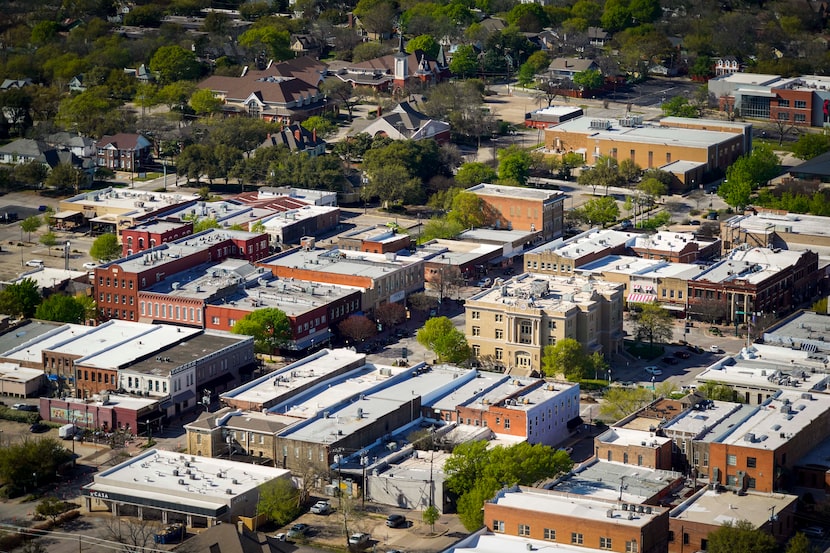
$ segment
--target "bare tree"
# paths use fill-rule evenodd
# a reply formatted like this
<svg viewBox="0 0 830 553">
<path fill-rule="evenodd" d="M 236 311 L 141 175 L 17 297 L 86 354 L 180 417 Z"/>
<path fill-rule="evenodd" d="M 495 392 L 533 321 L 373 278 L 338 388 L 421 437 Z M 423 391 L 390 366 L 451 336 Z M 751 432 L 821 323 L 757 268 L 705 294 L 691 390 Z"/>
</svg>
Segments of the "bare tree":
<svg viewBox="0 0 830 553">
<path fill-rule="evenodd" d="M 445 298 L 450 298 L 457 293 L 458 289 L 463 285 L 463 280 L 458 266 L 441 266 L 430 276 L 429 281 L 430 287 L 438 293 L 439 303 Z"/>
<path fill-rule="evenodd" d="M 150 520 L 141 520 L 130 517 L 118 517 L 114 516 L 107 519 L 102 531 L 104 538 L 113 541 L 123 544 L 123 551 L 129 553 L 140 553 L 150 546 L 154 544 L 154 536 L 160 532 L 162 528 L 162 524 L 158 521 Z"/>
</svg>

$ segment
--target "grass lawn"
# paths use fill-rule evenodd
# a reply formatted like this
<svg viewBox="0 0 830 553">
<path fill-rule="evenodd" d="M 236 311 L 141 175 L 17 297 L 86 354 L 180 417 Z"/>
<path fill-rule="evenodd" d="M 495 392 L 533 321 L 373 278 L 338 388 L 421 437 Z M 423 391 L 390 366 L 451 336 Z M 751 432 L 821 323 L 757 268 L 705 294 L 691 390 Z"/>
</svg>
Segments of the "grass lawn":
<svg viewBox="0 0 830 553">
<path fill-rule="evenodd" d="M 625 341 L 625 347 L 627 352 L 641 359 L 651 360 L 663 355 L 664 351 L 664 347 L 659 344 L 655 344 L 652 348 L 648 343 L 638 342 L 633 342 Z"/>
</svg>

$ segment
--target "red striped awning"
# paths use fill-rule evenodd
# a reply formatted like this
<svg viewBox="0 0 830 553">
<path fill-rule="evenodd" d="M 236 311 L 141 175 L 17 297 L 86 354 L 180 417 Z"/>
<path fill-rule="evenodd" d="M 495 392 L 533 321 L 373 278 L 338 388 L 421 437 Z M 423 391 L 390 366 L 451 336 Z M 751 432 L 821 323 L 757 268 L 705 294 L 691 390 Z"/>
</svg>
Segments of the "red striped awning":
<svg viewBox="0 0 830 553">
<path fill-rule="evenodd" d="M 656 296 L 652 294 L 633 293 L 628 295 L 627 300 L 628 303 L 650 303 L 656 300 Z"/>
</svg>

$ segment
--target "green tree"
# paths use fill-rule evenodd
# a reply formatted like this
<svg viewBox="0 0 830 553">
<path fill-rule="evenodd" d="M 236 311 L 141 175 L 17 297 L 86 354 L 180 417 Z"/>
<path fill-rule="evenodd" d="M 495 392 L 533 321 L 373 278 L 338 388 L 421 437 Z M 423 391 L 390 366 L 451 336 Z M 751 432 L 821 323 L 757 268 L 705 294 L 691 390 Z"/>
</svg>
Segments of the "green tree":
<svg viewBox="0 0 830 553">
<path fill-rule="evenodd" d="M 627 158 L 623 160 L 619 163 L 619 174 L 626 182 L 632 182 L 643 174 L 642 168 L 632 160 Z"/>
<path fill-rule="evenodd" d="M 637 189 L 645 195 L 648 199 L 650 204 L 653 204 L 657 199 L 666 194 L 668 190 L 666 185 L 656 178 L 648 176 L 638 184 Z"/>
<path fill-rule="evenodd" d="M 94 260 L 110 261 L 121 257 L 122 248 L 118 243 L 118 237 L 112 233 L 107 233 L 99 236 L 93 243 L 90 249 L 90 255 Z"/>
<path fill-rule="evenodd" d="M 461 223 L 447 218 L 435 217 L 425 223 L 420 239 L 423 242 L 438 238 L 451 239 L 457 236 L 466 229 Z"/>
<path fill-rule="evenodd" d="M 504 486 L 521 485 L 531 485 L 543 479 L 550 478 L 568 471 L 573 466 L 573 462 L 566 452 L 540 444 L 531 445 L 525 442 L 508 447 L 500 446 L 489 449 L 486 440 L 461 444 L 454 449 L 444 466 L 447 488 L 458 496 L 457 510 L 461 521 L 470 533 L 483 525 L 483 503 L 492 498 L 497 491 Z"/>
<path fill-rule="evenodd" d="M 749 204 L 750 199 L 752 192 L 752 186 L 750 182 L 743 180 L 737 181 L 727 180 L 722 183 L 718 189 L 718 195 L 729 205 L 739 209 Z"/>
<path fill-rule="evenodd" d="M 478 162 L 467 162 L 460 166 L 455 176 L 456 183 L 462 186 L 474 186 L 483 183 L 494 183 L 499 176 L 491 167 L 484 163 Z"/>
<path fill-rule="evenodd" d="M 543 351 L 543 355 L 541 361 L 542 372 L 545 376 L 554 377 L 558 375 L 563 375 L 570 381 L 578 381 L 584 378 L 588 357 L 582 345 L 576 340 L 572 338 L 566 338 L 556 342 L 556 344 L 546 346 Z"/>
<path fill-rule="evenodd" d="M 365 202 L 377 197 L 385 208 L 398 204 L 415 203 L 420 199 L 422 192 L 421 183 L 419 179 L 411 177 L 407 178 L 407 168 L 401 164 L 393 164 L 373 168 L 366 171 L 370 181 L 360 189 L 360 196 Z"/>
<path fill-rule="evenodd" d="M 86 176 L 83 171 L 75 167 L 68 163 L 60 163 L 50 171 L 44 182 L 45 187 L 61 190 L 66 189 L 70 189 L 78 194 L 81 185 L 87 181 Z"/>
<path fill-rule="evenodd" d="M 779 174 L 780 170 L 780 160 L 770 147 L 762 144 L 753 148 L 752 152 L 738 158 L 726 171 L 726 180 L 718 190 L 718 194 L 731 205 L 738 206 L 747 204 L 730 203 L 730 199 L 742 199 L 748 187 L 750 191 L 760 187 Z"/>
<path fill-rule="evenodd" d="M 813 133 L 803 133 L 792 147 L 793 154 L 800 159 L 807 160 L 817 156 L 830 150 L 830 136 L 823 134 Z"/>
<path fill-rule="evenodd" d="M 478 59 L 475 50 L 473 46 L 464 44 L 459 46 L 450 61 L 449 68 L 452 73 L 463 78 L 467 78 L 476 74 L 478 70 Z"/>
<path fill-rule="evenodd" d="M 592 224 L 599 224 L 604 225 L 611 222 L 616 221 L 620 214 L 619 206 L 613 196 L 604 196 L 591 199 L 584 204 L 581 209 L 586 219 Z"/>
<path fill-rule="evenodd" d="M 27 232 L 27 241 L 31 242 L 31 233 L 36 231 L 43 224 L 42 217 L 33 215 L 23 220 L 20 224 L 21 232 Z"/>
<path fill-rule="evenodd" d="M 354 13 L 361 21 L 364 27 L 369 33 L 380 34 L 388 33 L 392 31 L 394 23 L 393 23 L 396 13 L 396 4 L 390 0 L 359 0 L 355 6 Z"/>
<path fill-rule="evenodd" d="M 601 87 L 603 83 L 603 78 L 601 72 L 598 70 L 587 70 L 576 73 L 573 77 L 573 82 L 583 90 L 595 90 Z"/>
<path fill-rule="evenodd" d="M 699 115 L 698 109 L 690 103 L 688 99 L 682 96 L 675 96 L 662 104 L 661 108 L 665 116 L 673 116 L 689 118 L 697 118 Z"/>
<path fill-rule="evenodd" d="M 422 520 L 431 527 L 431 531 L 434 532 L 434 526 L 440 517 L 440 513 L 435 505 L 429 505 L 422 513 Z M 789 553 L 801 553 L 799 552 L 788 552 Z"/>
<path fill-rule="evenodd" d="M 265 308 L 251 312 L 237 322 L 230 331 L 236 334 L 248 335 L 253 337 L 257 351 L 270 354 L 288 342 L 292 338 L 290 321 L 284 312 L 275 308 Z"/>
<path fill-rule="evenodd" d="M 155 52 L 151 58 L 149 66 L 150 70 L 157 73 L 162 84 L 170 83 L 182 80 L 193 80 L 197 78 L 201 71 L 201 67 L 194 53 L 184 49 L 177 45 L 169 45 L 167 46 L 162 46 Z"/>
<path fill-rule="evenodd" d="M 205 115 L 210 116 L 220 110 L 222 105 L 222 100 L 215 95 L 210 89 L 199 89 L 192 94 L 189 100 L 190 105 L 197 115 Z"/>
<path fill-rule="evenodd" d="M 818 553 L 818 549 L 812 546 L 811 542 L 803 532 L 796 532 L 794 536 L 789 539 L 786 546 L 785 553 Z"/>
<path fill-rule="evenodd" d="M 317 135 L 321 138 L 329 137 L 337 132 L 337 126 L 328 118 L 321 116 L 311 116 L 301 123 L 302 127 L 308 130 L 316 130 Z"/>
<path fill-rule="evenodd" d="M 754 527 L 753 523 L 747 520 L 739 520 L 733 524 L 732 521 L 724 522 L 721 527 L 707 535 L 708 546 L 707 551 L 711 553 L 774 553 L 777 549 L 776 541 L 768 532 Z"/>
<path fill-rule="evenodd" d="M 582 171 L 577 180 L 580 185 L 587 186 L 591 186 L 594 194 L 596 194 L 596 188 L 599 186 L 605 187 L 606 195 L 609 187 L 616 186 L 620 186 L 624 183 L 619 171 L 619 165 L 616 159 L 606 156 L 600 156 L 596 161 L 592 168 Z"/>
<path fill-rule="evenodd" d="M 434 59 L 438 56 L 440 49 L 440 45 L 432 35 L 423 34 L 413 38 L 407 42 L 406 47 L 407 52 L 413 53 L 417 50 L 420 50 L 427 54 L 427 56 Z"/>
<path fill-rule="evenodd" d="M 633 317 L 635 332 L 638 340 L 648 340 L 652 348 L 655 341 L 662 342 L 671 340 L 673 333 L 673 317 L 667 310 L 663 308 L 656 302 L 648 304 L 642 304 L 640 311 L 634 314 Z"/>
<path fill-rule="evenodd" d="M 480 227 L 484 225 L 486 218 L 484 211 L 484 203 L 479 196 L 470 192 L 462 191 L 455 195 L 452 201 L 452 208 L 448 216 L 449 219 L 458 223 L 462 228 L 469 229 Z"/>
<path fill-rule="evenodd" d="M 388 53 L 388 48 L 379 42 L 362 42 L 353 48 L 352 59 L 354 63 L 359 63 L 380 57 Z"/>
<path fill-rule="evenodd" d="M 48 231 L 39 238 L 39 243 L 47 247 L 47 250 L 50 256 L 52 255 L 52 249 L 58 242 L 57 237 L 53 231 Z"/>
<path fill-rule="evenodd" d="M 609 420 L 617 421 L 637 411 L 649 403 L 653 400 L 652 390 L 642 387 L 628 388 L 613 386 L 606 391 L 600 406 L 600 412 L 601 416 Z"/>
<path fill-rule="evenodd" d="M 4 485 L 9 496 L 14 497 L 26 491 L 33 491 L 37 485 L 43 485 L 55 480 L 58 467 L 71 459 L 71 453 L 57 440 L 53 438 L 40 439 L 15 442 L 7 442 L 0 450 L 0 482 Z"/>
<path fill-rule="evenodd" d="M 288 478 L 280 478 L 259 486 L 259 501 L 257 505 L 257 513 L 266 515 L 270 520 L 278 526 L 282 526 L 293 520 L 301 513 L 300 492 Z"/>
<path fill-rule="evenodd" d="M 246 31 L 239 36 L 239 42 L 243 47 L 258 51 L 263 48 L 268 48 L 270 56 L 279 61 L 290 59 L 294 54 L 290 49 L 290 34 L 288 30 L 281 30 L 273 26 L 264 26 L 254 27 Z"/>
<path fill-rule="evenodd" d="M 0 293 L 0 312 L 11 316 L 30 317 L 35 313 L 37 307 L 41 301 L 41 294 L 35 281 L 29 278 L 27 278 L 21 281 L 7 285 Z"/>
<path fill-rule="evenodd" d="M 56 522 L 58 517 L 63 513 L 71 509 L 71 505 L 61 500 L 54 496 L 47 496 L 39 502 L 35 509 L 35 511 L 38 515 L 51 520 L 53 524 Z"/>
<path fill-rule="evenodd" d="M 498 157 L 499 163 L 498 170 L 499 180 L 509 184 L 517 184 L 522 186 L 526 185 L 532 163 L 532 159 L 530 155 L 527 151 L 516 146 L 511 146 L 498 152 Z"/>
<path fill-rule="evenodd" d="M 455 363 L 461 363 L 467 361 L 470 357 L 471 351 L 463 333 L 455 328 L 451 320 L 446 317 L 435 317 L 427 320 L 423 327 L 417 332 L 417 339 L 418 343 L 434 352 L 442 362 Z"/>
<path fill-rule="evenodd" d="M 716 401 L 721 401 L 740 402 L 740 397 L 730 385 L 714 381 L 707 381 L 698 386 L 697 391 L 707 398 Z"/>
</svg>

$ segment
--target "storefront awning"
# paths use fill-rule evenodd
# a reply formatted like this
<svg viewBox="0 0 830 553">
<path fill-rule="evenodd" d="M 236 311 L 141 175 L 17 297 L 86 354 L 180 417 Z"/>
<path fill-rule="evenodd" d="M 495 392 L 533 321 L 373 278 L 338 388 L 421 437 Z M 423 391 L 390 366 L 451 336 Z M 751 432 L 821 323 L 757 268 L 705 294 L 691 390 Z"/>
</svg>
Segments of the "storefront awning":
<svg viewBox="0 0 830 553">
<path fill-rule="evenodd" d="M 627 303 L 650 303 L 656 300 L 656 296 L 652 294 L 633 293 L 628 295 L 627 299 Z"/>
<path fill-rule="evenodd" d="M 685 306 L 677 304 L 663 303 L 665 304 L 660 304 L 661 307 L 668 310 L 679 311 L 685 311 Z"/>
</svg>

